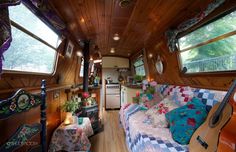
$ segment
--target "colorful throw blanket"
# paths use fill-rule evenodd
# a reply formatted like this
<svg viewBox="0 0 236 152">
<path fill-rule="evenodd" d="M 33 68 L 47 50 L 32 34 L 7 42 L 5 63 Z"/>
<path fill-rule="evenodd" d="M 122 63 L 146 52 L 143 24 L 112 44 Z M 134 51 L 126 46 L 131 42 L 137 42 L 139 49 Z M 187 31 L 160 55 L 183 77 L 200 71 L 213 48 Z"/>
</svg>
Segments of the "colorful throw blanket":
<svg viewBox="0 0 236 152">
<path fill-rule="evenodd" d="M 174 141 L 173 140 L 170 133 L 168 128 L 154 128 L 149 124 L 144 122 L 145 117 L 145 113 L 142 111 L 140 111 L 140 106 L 136 104 L 132 104 L 123 111 L 124 116 L 119 115 L 121 116 L 119 118 L 124 117 L 125 124 L 125 128 L 126 136 L 126 141 L 130 152 L 175 152 L 177 151 L 184 152 L 188 151 L 188 147 L 185 145 L 180 145 Z"/>
</svg>

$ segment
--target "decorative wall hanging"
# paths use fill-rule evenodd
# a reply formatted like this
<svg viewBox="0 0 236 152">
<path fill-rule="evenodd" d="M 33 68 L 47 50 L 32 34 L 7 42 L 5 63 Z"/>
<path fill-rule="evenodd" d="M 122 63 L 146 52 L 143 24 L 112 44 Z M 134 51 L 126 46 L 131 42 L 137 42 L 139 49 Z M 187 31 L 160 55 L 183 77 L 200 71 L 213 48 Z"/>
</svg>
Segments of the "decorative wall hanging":
<svg viewBox="0 0 236 152">
<path fill-rule="evenodd" d="M 226 1 L 224 0 L 214 0 L 213 2 L 209 4 L 206 10 L 201 12 L 193 18 L 186 21 L 182 23 L 175 29 L 171 29 L 166 32 L 166 36 L 168 40 L 167 44 L 170 52 L 173 52 L 177 50 L 177 45 L 176 47 L 177 41 L 177 36 L 178 34 L 187 30 L 195 25 L 201 21 L 212 12 Z"/>
<path fill-rule="evenodd" d="M 73 53 L 74 46 L 72 42 L 69 40 L 67 44 L 66 51 L 66 57 L 67 55 L 70 59 Z"/>
</svg>

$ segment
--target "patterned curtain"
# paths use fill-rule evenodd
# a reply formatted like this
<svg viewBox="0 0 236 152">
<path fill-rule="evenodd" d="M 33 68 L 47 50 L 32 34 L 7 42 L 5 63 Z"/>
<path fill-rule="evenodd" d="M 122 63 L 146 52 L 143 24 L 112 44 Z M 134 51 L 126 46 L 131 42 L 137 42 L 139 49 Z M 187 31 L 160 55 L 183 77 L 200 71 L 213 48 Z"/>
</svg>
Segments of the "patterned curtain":
<svg viewBox="0 0 236 152">
<path fill-rule="evenodd" d="M 224 0 L 214 0 L 213 2 L 209 4 L 206 10 L 200 13 L 196 16 L 193 18 L 186 21 L 182 23 L 175 29 L 169 30 L 166 32 L 166 36 L 168 40 L 167 44 L 170 52 L 173 52 L 177 50 L 177 36 L 178 34 L 187 30 L 192 27 L 198 23 L 212 12 L 226 1 Z"/>
<path fill-rule="evenodd" d="M 57 15 L 54 11 L 50 4 L 49 4 L 48 0 L 22 0 L 23 3 L 46 24 L 50 27 L 57 33 L 60 35 L 65 32 L 66 26 L 64 23 Z"/>
<path fill-rule="evenodd" d="M 10 46 L 11 40 L 12 42 L 11 31 L 11 26 L 10 22 L 9 15 L 8 7 L 11 6 L 17 5 L 21 3 L 21 1 L 36 15 L 46 24 L 61 36 L 61 35 L 67 31 L 65 31 L 66 27 L 64 23 L 56 14 L 53 10 L 51 6 L 49 5 L 48 0 L 0 0 L 0 74 L 2 73 L 3 59 L 3 54 Z"/>
<path fill-rule="evenodd" d="M 10 46 L 10 44 L 12 40 L 11 33 L 11 29 L 9 15 L 8 7 L 20 4 L 21 1 L 19 0 L 1 0 L 0 3 L 0 75 L 2 72 L 2 68 L 3 54 Z"/>
</svg>

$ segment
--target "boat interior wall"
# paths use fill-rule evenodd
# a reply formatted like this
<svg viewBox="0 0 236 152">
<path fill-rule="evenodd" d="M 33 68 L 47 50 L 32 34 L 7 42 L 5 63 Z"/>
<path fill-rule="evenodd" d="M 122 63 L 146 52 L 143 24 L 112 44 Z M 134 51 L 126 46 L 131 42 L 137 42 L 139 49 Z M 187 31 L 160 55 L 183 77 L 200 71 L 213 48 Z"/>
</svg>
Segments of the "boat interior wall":
<svg viewBox="0 0 236 152">
<path fill-rule="evenodd" d="M 163 74 L 158 74 L 154 64 L 153 64 L 152 60 L 147 60 L 148 62 L 150 74 L 149 79 L 153 79 L 162 84 L 168 83 L 166 84 L 183 85 L 187 85 L 198 88 L 204 88 L 220 90 L 227 90 L 229 87 L 232 81 L 236 76 L 236 73 L 228 73 L 208 74 L 194 74 L 196 75 L 185 74 L 181 73 L 181 71 L 179 67 L 178 58 L 178 52 L 170 53 L 167 46 L 166 41 L 163 40 L 158 43 L 156 47 L 155 46 L 151 48 L 147 49 L 149 53 L 153 53 L 154 56 L 158 54 L 159 55 L 163 58 L 164 58 L 164 70 Z"/>
<path fill-rule="evenodd" d="M 165 36 L 163 34 L 162 38 L 153 45 L 148 47 L 149 46 L 146 47 L 147 53 L 147 54 L 151 54 L 150 53 L 154 56 L 160 55 L 164 60 L 164 73 L 162 74 L 158 74 L 154 64 L 153 64 L 152 60 L 148 59 L 148 62 L 150 74 L 149 79 L 153 79 L 158 81 L 160 83 L 165 83 L 179 85 L 188 85 L 194 87 L 201 88 L 205 88 L 221 90 L 227 90 L 229 87 L 232 81 L 236 76 L 235 72 L 226 73 L 228 72 L 222 73 L 216 73 L 212 74 L 208 73 L 196 74 L 185 74 L 181 73 L 179 60 L 178 56 L 178 52 L 170 53 L 168 48 L 167 45 L 167 41 Z M 186 32 L 188 32 L 210 21 L 223 13 L 236 8 L 236 1 L 228 0 L 220 7 L 210 15 L 198 24 Z"/>
<path fill-rule="evenodd" d="M 30 92 L 31 93 L 40 93 L 40 88 L 41 80 L 44 79 L 47 81 L 47 98 L 46 102 L 47 106 L 47 145 L 48 145 L 53 132 L 61 123 L 65 118 L 65 113 L 61 111 L 60 107 L 66 102 L 72 93 L 65 93 L 65 89 L 70 87 L 72 85 L 82 83 L 82 79 L 79 75 L 80 66 L 81 62 L 80 58 L 76 55 L 76 51 L 80 49 L 74 42 L 75 47 L 74 48 L 73 54 L 70 59 L 65 55 L 64 48 L 65 46 L 60 47 L 58 51 L 60 54 L 58 57 L 57 67 L 56 71 L 54 75 L 39 75 L 35 74 L 13 73 L 2 73 L 0 81 L 0 100 L 8 97 L 18 89 L 21 88 Z M 35 122 L 40 119 L 36 114 L 40 112 L 40 108 L 36 108 L 32 110 L 24 113 L 25 114 L 20 114 L 13 118 L 5 121 L 0 120 L 0 127 L 1 133 L 6 132 L 6 134 L 10 132 L 14 132 L 16 124 L 31 123 Z M 40 138 L 36 136 L 35 139 Z M 5 127 L 7 123 L 7 128 Z"/>
</svg>

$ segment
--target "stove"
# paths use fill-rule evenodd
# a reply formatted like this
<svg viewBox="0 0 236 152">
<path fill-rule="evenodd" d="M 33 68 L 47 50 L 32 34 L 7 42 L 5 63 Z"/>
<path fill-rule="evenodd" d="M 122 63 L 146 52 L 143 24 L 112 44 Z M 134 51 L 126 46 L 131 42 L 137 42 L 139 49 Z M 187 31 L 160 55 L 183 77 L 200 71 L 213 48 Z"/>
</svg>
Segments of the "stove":
<svg viewBox="0 0 236 152">
<path fill-rule="evenodd" d="M 120 84 L 116 84 L 112 83 L 114 84 L 106 84 L 106 94 L 105 92 L 106 96 L 105 109 L 120 109 L 121 104 L 120 101 Z"/>
</svg>

